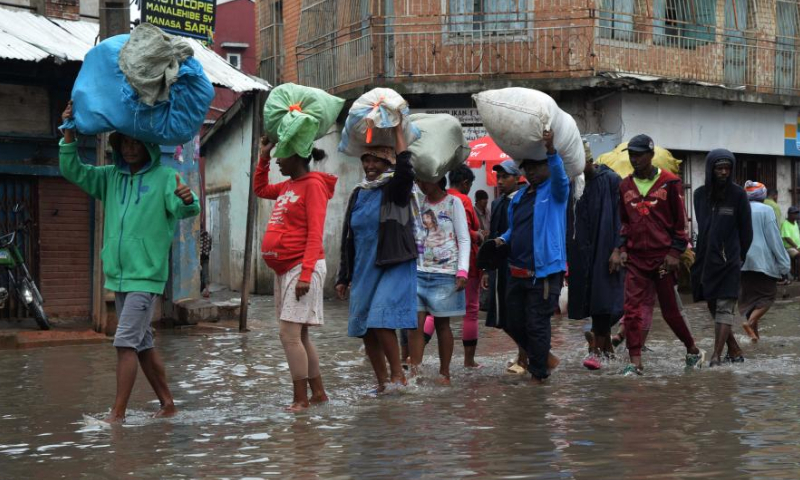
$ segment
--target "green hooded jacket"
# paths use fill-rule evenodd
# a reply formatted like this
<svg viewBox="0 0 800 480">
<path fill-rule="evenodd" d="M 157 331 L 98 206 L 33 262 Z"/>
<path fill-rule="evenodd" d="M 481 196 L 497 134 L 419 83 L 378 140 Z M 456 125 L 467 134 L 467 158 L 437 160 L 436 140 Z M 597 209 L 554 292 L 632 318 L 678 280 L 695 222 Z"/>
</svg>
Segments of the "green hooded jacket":
<svg viewBox="0 0 800 480">
<path fill-rule="evenodd" d="M 176 171 L 160 164 L 161 151 L 157 145 L 145 143 L 152 160 L 141 170 L 132 176 L 128 166 L 116 151 L 113 156 L 115 165 L 97 167 L 85 164 L 79 159 L 76 142 L 65 144 L 62 138 L 60 145 L 60 169 L 63 177 L 75 184 L 88 194 L 103 203 L 105 214 L 103 247 L 101 255 L 105 277 L 105 289 L 117 292 L 144 292 L 163 294 L 169 271 L 169 254 L 178 220 L 194 216 L 200 212 L 199 200 L 193 193 L 194 201 L 187 206 L 174 192 L 177 188 Z"/>
</svg>

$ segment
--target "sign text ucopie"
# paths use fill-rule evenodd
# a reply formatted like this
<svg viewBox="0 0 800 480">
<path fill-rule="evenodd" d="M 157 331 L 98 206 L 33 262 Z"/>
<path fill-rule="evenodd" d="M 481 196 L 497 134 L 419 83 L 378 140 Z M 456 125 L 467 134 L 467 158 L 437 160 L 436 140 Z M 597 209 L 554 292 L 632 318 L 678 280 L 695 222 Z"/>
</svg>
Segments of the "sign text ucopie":
<svg viewBox="0 0 800 480">
<path fill-rule="evenodd" d="M 215 20 L 216 0 L 144 0 L 142 7 L 142 21 L 157 26 L 169 33 L 182 36 L 186 36 L 208 41 L 213 35 Z"/>
</svg>

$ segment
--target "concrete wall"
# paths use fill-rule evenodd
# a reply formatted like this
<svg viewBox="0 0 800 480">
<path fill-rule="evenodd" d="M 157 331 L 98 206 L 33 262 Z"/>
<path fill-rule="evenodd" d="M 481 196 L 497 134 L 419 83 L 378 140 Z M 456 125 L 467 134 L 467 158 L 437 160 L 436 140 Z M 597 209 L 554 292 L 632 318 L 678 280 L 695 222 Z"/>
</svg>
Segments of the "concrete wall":
<svg viewBox="0 0 800 480">
<path fill-rule="evenodd" d="M 737 103 L 679 97 L 627 93 L 622 95 L 621 123 L 624 130 L 622 138 L 627 138 L 638 133 L 649 133 L 657 144 L 669 149 L 674 149 L 706 152 L 714 148 L 723 147 L 738 153 L 766 155 L 784 155 L 785 114 L 783 106 Z"/>
<path fill-rule="evenodd" d="M 242 271 L 244 255 L 248 195 L 250 191 L 250 179 L 249 162 L 251 151 L 253 109 L 247 103 L 240 113 L 227 125 L 213 136 L 205 146 L 205 174 L 206 190 L 210 191 L 229 186 L 230 206 L 227 226 L 230 237 L 230 250 L 221 254 L 226 257 L 229 268 L 229 278 L 223 280 L 223 284 L 236 291 L 241 288 Z M 251 289 L 255 283 L 255 277 L 251 276 L 252 280 Z M 259 246 L 254 242 L 254 251 Z"/>
</svg>

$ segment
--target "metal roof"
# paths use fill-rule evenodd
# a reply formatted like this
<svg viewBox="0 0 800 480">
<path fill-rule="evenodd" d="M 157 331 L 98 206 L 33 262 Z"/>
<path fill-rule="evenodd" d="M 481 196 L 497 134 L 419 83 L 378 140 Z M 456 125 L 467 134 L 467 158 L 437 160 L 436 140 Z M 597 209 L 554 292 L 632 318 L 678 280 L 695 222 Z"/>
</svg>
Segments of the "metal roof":
<svg viewBox="0 0 800 480">
<path fill-rule="evenodd" d="M 65 61 L 82 61 L 87 52 L 94 46 L 99 32 L 99 24 L 86 21 L 72 21 L 49 18 L 25 11 L 9 9 L 0 7 L 0 59 L 7 59 L 38 62 L 50 58 L 54 59 L 57 63 Z M 194 50 L 195 58 L 199 61 L 212 84 L 240 93 L 257 90 L 269 90 L 270 86 L 266 81 L 245 74 L 229 64 L 226 60 L 194 39 L 186 38 Z"/>
<path fill-rule="evenodd" d="M 0 44 L 0 58 L 8 58 L 37 62 L 50 57 L 63 61 L 81 61 L 88 50 L 92 47 L 93 43 L 87 43 L 83 37 L 78 37 L 67 31 L 45 17 L 24 11 L 0 8 L 0 33 L 2 37 Z M 21 43 L 27 44 L 27 47 L 21 47 Z M 87 24 L 90 22 L 74 22 Z M 95 31 L 100 27 L 95 26 Z"/>
</svg>

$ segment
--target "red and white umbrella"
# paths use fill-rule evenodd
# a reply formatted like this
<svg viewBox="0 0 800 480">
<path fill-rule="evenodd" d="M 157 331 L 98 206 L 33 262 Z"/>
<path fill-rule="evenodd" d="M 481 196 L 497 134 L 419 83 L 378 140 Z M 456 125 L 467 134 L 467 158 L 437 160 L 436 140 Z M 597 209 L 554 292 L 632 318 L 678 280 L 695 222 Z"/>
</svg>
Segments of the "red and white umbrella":
<svg viewBox="0 0 800 480">
<path fill-rule="evenodd" d="M 494 141 L 488 136 L 484 136 L 469 143 L 471 150 L 467 163 L 470 168 L 479 168 L 485 163 L 487 183 L 488 186 L 497 186 L 496 172 L 494 172 L 493 167 L 511 158 L 498 147 Z"/>
</svg>

